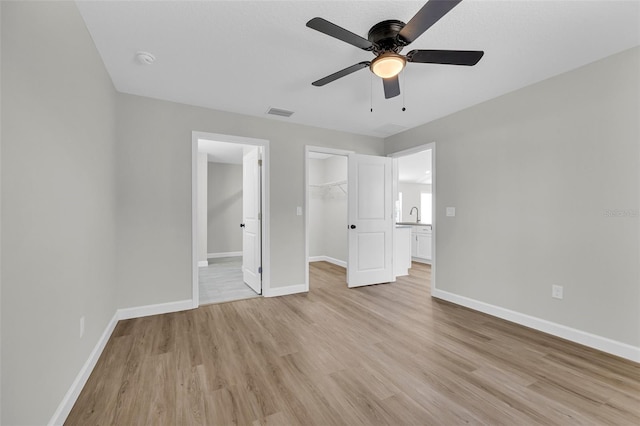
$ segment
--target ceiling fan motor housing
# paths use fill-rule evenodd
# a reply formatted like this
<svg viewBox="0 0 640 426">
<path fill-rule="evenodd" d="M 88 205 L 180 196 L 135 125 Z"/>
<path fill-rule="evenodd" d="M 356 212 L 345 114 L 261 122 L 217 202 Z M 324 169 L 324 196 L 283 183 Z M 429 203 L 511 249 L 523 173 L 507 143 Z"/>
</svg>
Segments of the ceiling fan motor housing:
<svg viewBox="0 0 640 426">
<path fill-rule="evenodd" d="M 378 54 L 386 52 L 392 52 L 399 53 L 405 45 L 398 36 L 398 34 L 406 24 L 404 22 L 397 20 L 385 20 L 374 25 L 368 32 L 368 39 L 374 46 L 373 50 L 375 54 Z"/>
</svg>

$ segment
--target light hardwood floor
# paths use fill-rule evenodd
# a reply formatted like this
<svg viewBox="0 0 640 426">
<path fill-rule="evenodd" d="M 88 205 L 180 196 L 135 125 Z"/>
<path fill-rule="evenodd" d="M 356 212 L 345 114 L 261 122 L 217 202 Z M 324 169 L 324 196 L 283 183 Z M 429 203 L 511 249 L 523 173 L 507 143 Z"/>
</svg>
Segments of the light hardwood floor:
<svg viewBox="0 0 640 426">
<path fill-rule="evenodd" d="M 640 424 L 640 365 L 429 297 L 430 266 L 414 263 L 410 276 L 401 278 L 397 283 L 347 289 L 343 269 L 325 262 L 312 263 L 310 293 L 276 298 L 260 298 L 203 307 L 190 311 L 119 322 L 94 371 L 67 420 L 68 425 L 110 424 L 125 425 L 260 425 L 267 424 L 280 425 L 439 425 L 472 424 L 518 425 L 547 424 Z"/>
</svg>

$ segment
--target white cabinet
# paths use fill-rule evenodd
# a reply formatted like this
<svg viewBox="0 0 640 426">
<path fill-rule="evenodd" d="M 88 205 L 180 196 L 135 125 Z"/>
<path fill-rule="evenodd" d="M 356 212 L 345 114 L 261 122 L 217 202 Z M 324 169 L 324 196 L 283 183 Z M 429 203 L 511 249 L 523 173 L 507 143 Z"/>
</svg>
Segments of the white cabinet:
<svg viewBox="0 0 640 426">
<path fill-rule="evenodd" d="M 412 226 L 412 233 L 411 254 L 413 259 L 417 261 L 422 261 L 426 263 L 430 263 L 432 256 L 432 231 L 431 226 L 419 225 L 415 226 Z"/>
<path fill-rule="evenodd" d="M 432 240 L 432 234 L 425 234 L 417 233 L 416 238 L 417 242 L 416 255 L 415 257 L 424 259 L 431 260 L 431 256 L 432 246 L 431 248 Z"/>
<path fill-rule="evenodd" d="M 394 262 L 394 276 L 401 276 L 408 275 L 411 265 L 412 231 L 411 227 L 407 226 L 396 226 L 394 230 L 395 249 Z"/>
<path fill-rule="evenodd" d="M 412 231 L 411 234 L 411 255 L 413 258 L 417 257 L 417 235 L 416 233 Z"/>
</svg>

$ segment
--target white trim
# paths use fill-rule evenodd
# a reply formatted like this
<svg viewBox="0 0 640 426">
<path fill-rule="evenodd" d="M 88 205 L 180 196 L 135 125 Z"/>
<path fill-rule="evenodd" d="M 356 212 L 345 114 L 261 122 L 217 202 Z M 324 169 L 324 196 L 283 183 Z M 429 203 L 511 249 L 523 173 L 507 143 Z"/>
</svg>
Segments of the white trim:
<svg viewBox="0 0 640 426">
<path fill-rule="evenodd" d="M 423 264 L 427 264 L 431 265 L 431 260 L 426 259 L 422 258 L 412 257 L 412 262 L 423 263 Z"/>
<path fill-rule="evenodd" d="M 224 252 L 212 253 L 208 253 L 207 256 L 208 259 L 217 258 L 235 257 L 242 256 L 243 252 L 241 251 L 235 251 L 233 252 Z"/>
<path fill-rule="evenodd" d="M 200 267 L 207 267 L 208 265 L 208 261 L 204 260 L 206 261 L 198 261 L 197 266 Z"/>
<path fill-rule="evenodd" d="M 271 288 L 267 291 L 262 290 L 265 297 L 275 297 L 308 292 L 307 284 L 300 284 L 298 285 L 294 285 L 281 287 Z"/>
<path fill-rule="evenodd" d="M 431 142 L 429 143 L 416 146 L 403 150 L 390 153 L 387 156 L 394 158 L 396 158 L 410 155 L 421 152 L 426 150 L 435 148 L 435 142 Z"/>
<path fill-rule="evenodd" d="M 261 287 L 263 295 L 270 287 L 270 268 L 271 264 L 270 247 L 270 150 L 269 140 L 241 136 L 217 134 L 206 132 L 192 131 L 192 303 L 192 308 L 197 308 L 199 304 L 199 294 L 197 248 L 197 184 L 197 163 L 198 139 L 204 139 L 262 147 L 262 172 L 261 176 L 262 208 L 262 280 Z"/>
<path fill-rule="evenodd" d="M 117 314 L 119 320 L 129 319 L 169 313 L 193 309 L 193 301 L 189 299 L 180 301 L 135 307 L 118 309 Z"/>
<path fill-rule="evenodd" d="M 191 185 L 192 213 L 192 256 L 192 308 L 197 308 L 199 305 L 199 289 L 198 254 L 197 213 L 197 184 L 198 180 L 197 171 L 198 138 L 196 132 L 192 132 L 192 181 Z"/>
<path fill-rule="evenodd" d="M 624 343 L 542 319 L 483 302 L 438 289 L 432 291 L 432 296 L 436 298 L 444 300 L 518 324 L 589 347 L 636 362 L 640 362 L 640 348 Z"/>
<path fill-rule="evenodd" d="M 345 268 L 347 267 L 347 262 L 342 260 L 322 255 L 324 256 L 310 256 L 308 259 L 309 262 L 313 262 L 324 261 Z"/>
<path fill-rule="evenodd" d="M 94 368 L 113 332 L 119 320 L 123 320 L 192 309 L 193 304 L 192 300 L 182 300 L 184 301 L 173 302 L 129 308 L 117 309 L 86 361 L 47 425 L 63 425 Z"/>
<path fill-rule="evenodd" d="M 67 418 L 96 364 L 102 353 L 119 319 L 118 310 L 114 315 L 107 325 L 105 329 L 88 358 L 68 390 L 49 422 L 48 425 L 62 425 Z"/>
<path fill-rule="evenodd" d="M 436 205 L 438 200 L 436 195 L 437 183 L 436 158 L 436 142 L 433 142 L 421 145 L 388 154 L 389 157 L 396 158 L 405 156 L 431 149 L 432 151 L 432 185 L 432 257 L 430 261 L 431 269 L 431 291 L 433 295 L 437 291 L 436 287 L 437 275 L 436 261 L 437 247 L 437 232 L 438 228 L 437 224 Z M 394 194 L 394 198 L 397 198 L 397 194 Z"/>
<path fill-rule="evenodd" d="M 352 153 L 354 153 L 354 151 L 314 146 L 309 145 L 305 145 L 304 154 L 304 172 L 303 176 L 304 180 L 303 186 L 304 190 L 304 215 L 305 261 L 304 265 L 305 271 L 305 291 L 309 292 L 309 264 L 310 260 L 309 251 L 309 243 L 310 239 L 309 234 L 309 199 L 310 193 L 309 188 L 310 184 L 309 179 L 309 153 L 314 152 L 335 155 L 347 156 Z M 348 264 L 345 262 L 343 267 L 347 268 Z"/>
</svg>

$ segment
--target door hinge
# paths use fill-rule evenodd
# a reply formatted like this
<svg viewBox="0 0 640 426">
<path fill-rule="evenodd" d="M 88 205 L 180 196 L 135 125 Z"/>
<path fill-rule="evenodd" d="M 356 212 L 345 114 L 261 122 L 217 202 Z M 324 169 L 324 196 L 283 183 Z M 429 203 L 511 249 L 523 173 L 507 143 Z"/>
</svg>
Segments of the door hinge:
<svg viewBox="0 0 640 426">
<path fill-rule="evenodd" d="M 262 215 L 260 211 L 258 214 L 258 220 L 261 220 L 262 219 Z"/>
<path fill-rule="evenodd" d="M 258 273 L 261 274 L 262 274 L 262 269 L 261 265 L 258 269 Z"/>
<path fill-rule="evenodd" d="M 262 164 L 262 159 L 259 159 L 258 162 L 258 164 L 261 168 Z"/>
</svg>

